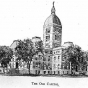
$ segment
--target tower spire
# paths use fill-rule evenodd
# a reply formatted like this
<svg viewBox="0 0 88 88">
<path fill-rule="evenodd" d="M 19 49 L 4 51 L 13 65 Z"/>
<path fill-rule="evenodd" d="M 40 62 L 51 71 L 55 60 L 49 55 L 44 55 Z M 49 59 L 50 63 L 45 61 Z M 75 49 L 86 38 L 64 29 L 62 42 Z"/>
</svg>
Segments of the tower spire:
<svg viewBox="0 0 88 88">
<path fill-rule="evenodd" d="M 53 0 L 53 5 L 54 7 L 54 3 L 55 3 Z"/>
<path fill-rule="evenodd" d="M 53 0 L 53 6 L 51 10 L 51 14 L 55 14 L 55 9 L 54 4 L 55 2 Z"/>
</svg>

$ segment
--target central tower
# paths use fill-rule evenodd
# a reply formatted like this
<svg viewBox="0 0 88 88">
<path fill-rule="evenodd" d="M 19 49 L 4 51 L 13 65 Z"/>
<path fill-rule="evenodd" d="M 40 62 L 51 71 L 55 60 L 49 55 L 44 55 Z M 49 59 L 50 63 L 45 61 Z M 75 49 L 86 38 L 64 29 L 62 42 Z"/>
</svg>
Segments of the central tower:
<svg viewBox="0 0 88 88">
<path fill-rule="evenodd" d="M 46 70 L 44 72 L 47 74 L 57 74 L 61 73 L 61 63 L 62 59 L 61 52 L 62 54 L 61 44 L 62 40 L 61 42 L 62 38 L 62 27 L 60 19 L 56 16 L 56 11 L 54 5 L 54 1 L 53 4 L 51 11 L 51 14 L 46 20 L 43 27 L 43 42 L 45 50 L 45 56 L 46 60 L 45 63 L 50 65 L 46 66 L 50 68 L 49 70 L 48 68 L 43 70 Z"/>
<path fill-rule="evenodd" d="M 55 12 L 56 12 L 54 5 L 54 1 L 53 3 L 53 6 L 51 10 L 51 14 L 46 20 L 43 27 L 43 41 L 45 49 L 48 49 L 53 48 L 51 49 L 56 48 L 61 46 L 62 29 L 62 26 L 59 18 L 57 17 Z"/>
</svg>

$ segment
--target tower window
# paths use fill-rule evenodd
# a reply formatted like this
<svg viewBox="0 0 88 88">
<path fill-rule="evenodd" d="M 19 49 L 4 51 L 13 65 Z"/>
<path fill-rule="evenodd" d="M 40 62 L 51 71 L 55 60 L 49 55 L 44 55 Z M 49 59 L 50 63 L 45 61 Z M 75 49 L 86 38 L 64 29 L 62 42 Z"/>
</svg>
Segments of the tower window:
<svg viewBox="0 0 88 88">
<path fill-rule="evenodd" d="M 58 32 L 59 27 L 58 26 L 54 26 L 54 32 L 58 31 L 56 32 Z"/>
<path fill-rule="evenodd" d="M 50 29 L 46 28 L 46 34 L 50 33 Z"/>
<path fill-rule="evenodd" d="M 55 40 L 60 40 L 60 36 L 59 35 L 55 35 Z"/>
<path fill-rule="evenodd" d="M 46 41 L 49 41 L 50 40 L 50 36 L 46 36 Z"/>
<path fill-rule="evenodd" d="M 63 31 L 61 29 L 63 28 L 59 26 L 55 26 L 54 24 L 54 30 L 52 31 L 61 33 Z"/>
<path fill-rule="evenodd" d="M 60 29 L 58 31 L 60 34 L 62 30 Z"/>
</svg>

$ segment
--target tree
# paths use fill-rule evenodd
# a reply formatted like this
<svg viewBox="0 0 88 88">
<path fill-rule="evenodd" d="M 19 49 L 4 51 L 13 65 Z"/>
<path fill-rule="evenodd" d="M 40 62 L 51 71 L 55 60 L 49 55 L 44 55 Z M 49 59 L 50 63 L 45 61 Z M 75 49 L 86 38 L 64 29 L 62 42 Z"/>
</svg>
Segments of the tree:
<svg viewBox="0 0 88 88">
<path fill-rule="evenodd" d="M 82 48 L 76 45 L 72 46 L 71 46 L 65 49 L 64 50 L 63 54 L 63 58 L 65 58 L 65 63 L 69 62 L 70 64 L 71 62 L 71 68 L 72 66 L 71 70 L 74 70 L 79 71 L 77 69 L 79 65 L 80 69 L 82 68 L 84 62 L 83 61 L 83 53 L 81 49 Z"/>
<path fill-rule="evenodd" d="M 33 48 L 32 41 L 30 39 L 26 39 L 22 41 L 20 40 L 18 45 L 16 46 L 15 51 L 15 55 L 18 57 L 17 60 L 22 60 L 28 63 L 28 67 L 30 72 L 30 64 L 32 60 L 33 54 Z"/>
<path fill-rule="evenodd" d="M 11 60 L 13 53 L 13 51 L 11 50 L 12 49 L 7 46 L 0 46 L 0 60 L 2 67 L 7 67 L 7 63 L 8 65 Z"/>
<path fill-rule="evenodd" d="M 86 51 L 84 51 L 83 54 L 83 66 L 82 70 L 85 71 L 87 70 L 87 67 L 88 63 L 87 65 L 88 61 L 88 52 Z"/>
<path fill-rule="evenodd" d="M 24 41 L 20 40 L 18 45 L 16 46 L 15 50 L 15 54 L 18 58 L 18 60 L 22 60 L 21 59 L 26 62 L 28 63 L 28 66 L 30 72 L 30 65 L 34 55 L 38 54 L 38 52 L 42 52 L 43 51 L 42 47 L 43 45 L 41 41 L 37 43 L 36 49 L 35 47 L 34 49 L 33 43 L 31 39 L 25 39 L 23 40 Z"/>
<path fill-rule="evenodd" d="M 34 55 L 38 55 L 39 52 L 43 53 L 43 45 L 42 41 L 39 41 L 35 43 L 35 47 L 31 39 L 25 39 L 22 41 L 21 39 L 15 49 L 15 55 L 19 58 L 16 60 L 22 60 L 28 63 L 29 72 L 30 74 L 30 65 Z"/>
<path fill-rule="evenodd" d="M 44 49 L 42 40 L 40 41 L 35 42 L 35 45 L 33 47 L 33 52 L 34 54 L 38 54 L 38 52 L 41 52 L 43 55 L 43 51 Z"/>
</svg>

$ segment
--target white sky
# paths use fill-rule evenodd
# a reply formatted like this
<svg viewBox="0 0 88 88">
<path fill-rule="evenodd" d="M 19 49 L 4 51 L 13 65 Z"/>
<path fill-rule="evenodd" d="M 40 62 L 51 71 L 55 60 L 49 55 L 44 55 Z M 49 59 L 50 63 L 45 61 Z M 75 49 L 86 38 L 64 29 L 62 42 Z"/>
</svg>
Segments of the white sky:
<svg viewBox="0 0 88 88">
<path fill-rule="evenodd" d="M 36 36 L 40 36 L 43 40 L 43 26 L 44 22 L 46 19 L 51 13 L 52 4 L 53 0 L 4 0 L 0 0 L 0 45 L 11 45 L 12 41 L 18 39 L 30 38 Z M 88 0 L 54 0 L 55 1 L 56 15 L 60 18 L 62 25 L 62 45 L 65 42 L 70 41 L 74 42 L 73 43 L 78 45 L 82 47 L 82 49 L 87 50 L 88 50 Z"/>
</svg>

